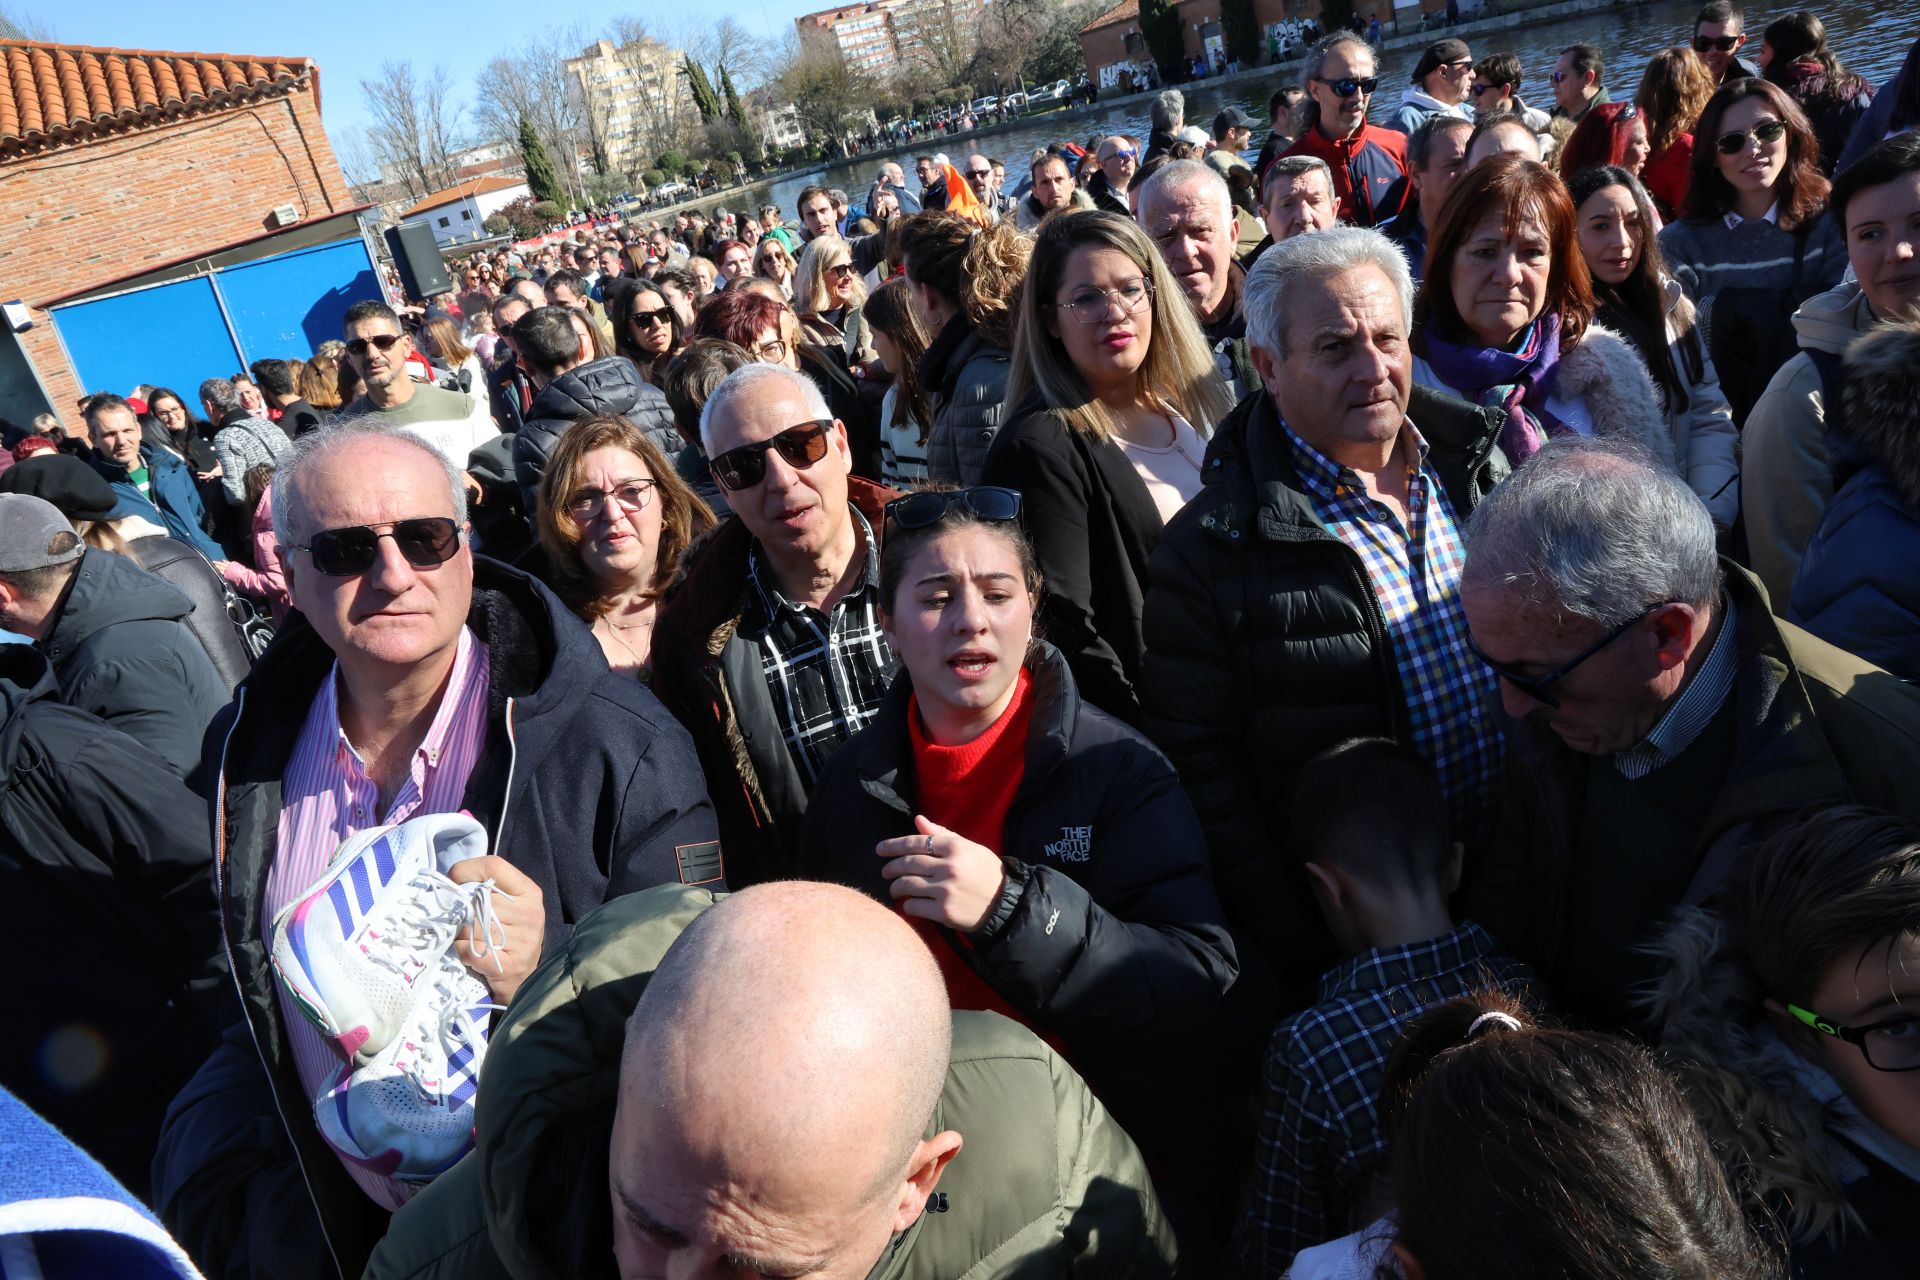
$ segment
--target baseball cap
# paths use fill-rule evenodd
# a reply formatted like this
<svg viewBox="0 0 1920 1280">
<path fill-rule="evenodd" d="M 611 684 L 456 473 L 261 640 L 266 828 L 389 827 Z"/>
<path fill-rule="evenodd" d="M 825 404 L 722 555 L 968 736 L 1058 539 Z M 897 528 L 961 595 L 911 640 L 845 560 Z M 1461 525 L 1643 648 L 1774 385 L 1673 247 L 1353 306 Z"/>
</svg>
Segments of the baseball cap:
<svg viewBox="0 0 1920 1280">
<path fill-rule="evenodd" d="M 81 540 L 59 510 L 44 499 L 29 494 L 0 494 L 0 572 L 23 572 L 65 563 L 79 558 L 85 550 Z"/>
<path fill-rule="evenodd" d="M 1256 118 L 1237 106 L 1228 106 L 1219 112 L 1214 119 L 1212 127 L 1213 138 L 1219 139 L 1231 128 L 1242 128 L 1251 129 L 1259 127 L 1261 122 Z"/>
<path fill-rule="evenodd" d="M 1429 45 L 1416 65 L 1411 77 L 1412 83 L 1417 83 L 1440 66 L 1471 59 L 1470 47 L 1463 41 L 1456 38 L 1444 38 Z"/>
</svg>

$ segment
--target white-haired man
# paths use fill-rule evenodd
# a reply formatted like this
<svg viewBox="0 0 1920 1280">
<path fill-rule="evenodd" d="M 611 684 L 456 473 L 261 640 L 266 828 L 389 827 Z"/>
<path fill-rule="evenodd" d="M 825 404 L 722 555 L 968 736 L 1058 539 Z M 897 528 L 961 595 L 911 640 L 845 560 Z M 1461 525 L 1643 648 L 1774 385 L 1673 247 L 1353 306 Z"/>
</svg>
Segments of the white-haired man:
<svg viewBox="0 0 1920 1280">
<path fill-rule="evenodd" d="M 1222 376 L 1236 400 L 1258 385 L 1257 375 L 1247 356 L 1246 319 L 1241 303 L 1242 270 L 1234 260 L 1239 236 L 1239 215 L 1226 182 L 1214 168 L 1197 159 L 1164 163 L 1137 189 L 1136 216 L 1194 307 Z"/>
<path fill-rule="evenodd" d="M 717 809 L 735 883 L 754 883 L 790 875 L 793 846 L 812 786 L 835 749 L 870 720 L 897 665 L 879 626 L 878 559 L 885 503 L 894 493 L 853 475 L 846 431 L 808 377 L 783 365 L 757 363 L 735 370 L 714 390 L 702 409 L 700 429 L 712 476 L 725 489 L 734 516 L 689 559 L 655 639 L 654 687 L 691 730 L 710 776 L 738 781 L 718 790 Z"/>
<path fill-rule="evenodd" d="M 1143 709 L 1149 732 L 1175 763 L 1203 821 L 1222 898 L 1241 935 L 1264 946 L 1290 996 L 1309 998 L 1311 982 L 1333 959 L 1333 946 L 1273 812 L 1273 800 L 1308 757 L 1350 736 L 1383 735 L 1405 740 L 1436 768 L 1462 838 L 1472 840 L 1484 823 L 1498 759 L 1498 734 L 1483 711 L 1494 682 L 1469 653 L 1457 589 L 1464 557 L 1458 521 L 1507 470 L 1496 444 L 1502 416 L 1412 384 L 1410 277 L 1398 248 L 1376 231 L 1336 227 L 1270 247 L 1246 277 L 1248 340 L 1260 383 L 1218 428 L 1208 451 L 1208 485 L 1167 527 L 1152 557 L 1144 614 Z"/>
</svg>

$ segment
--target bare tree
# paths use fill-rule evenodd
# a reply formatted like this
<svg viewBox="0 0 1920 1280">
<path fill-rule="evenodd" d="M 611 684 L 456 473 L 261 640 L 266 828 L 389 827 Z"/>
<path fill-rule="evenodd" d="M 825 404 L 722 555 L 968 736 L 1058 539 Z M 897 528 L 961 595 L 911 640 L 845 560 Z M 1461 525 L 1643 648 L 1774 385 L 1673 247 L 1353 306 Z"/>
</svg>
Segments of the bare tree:
<svg viewBox="0 0 1920 1280">
<path fill-rule="evenodd" d="M 786 43 L 783 59 L 772 84 L 778 96 L 795 104 L 802 128 L 812 140 L 843 138 L 879 97 L 879 87 L 865 74 L 848 66 L 835 50 L 806 48 L 795 38 Z"/>
<path fill-rule="evenodd" d="M 926 78 L 935 89 L 967 85 L 978 47 L 976 10 L 961 14 L 950 0 L 921 0 L 917 4 L 903 5 L 894 10 L 892 19 L 902 63 Z"/>
<path fill-rule="evenodd" d="M 630 142 L 633 152 L 648 166 L 666 150 L 687 148 L 696 142 L 704 124 L 696 107 L 690 85 L 679 69 L 685 46 L 654 30 L 644 19 L 627 16 L 613 21 L 611 38 L 630 75 L 628 90 L 635 98 Z"/>
<path fill-rule="evenodd" d="M 547 151 L 570 198 L 578 200 L 583 190 L 577 159 L 583 102 L 572 86 L 575 79 L 566 69 L 566 61 L 582 52 L 557 31 L 550 30 L 519 42 L 512 53 L 494 57 L 476 77 L 475 117 L 490 140 L 516 140 L 522 119 L 528 122 Z"/>
<path fill-rule="evenodd" d="M 386 176 L 403 184 L 410 194 L 421 196 L 450 184 L 461 107 L 451 99 L 451 78 L 443 65 L 420 77 L 409 60 L 383 62 L 379 76 L 360 83 L 373 123 L 368 134 L 372 150 Z"/>
<path fill-rule="evenodd" d="M 51 42 L 58 39 L 53 24 L 42 16 L 26 12 L 16 4 L 9 2 L 0 2 L 0 38 L 25 40 L 37 42 Z"/>
<path fill-rule="evenodd" d="M 379 160 L 367 130 L 349 127 L 331 135 L 334 153 L 350 187 L 362 187 L 374 185 L 381 180 Z"/>
</svg>

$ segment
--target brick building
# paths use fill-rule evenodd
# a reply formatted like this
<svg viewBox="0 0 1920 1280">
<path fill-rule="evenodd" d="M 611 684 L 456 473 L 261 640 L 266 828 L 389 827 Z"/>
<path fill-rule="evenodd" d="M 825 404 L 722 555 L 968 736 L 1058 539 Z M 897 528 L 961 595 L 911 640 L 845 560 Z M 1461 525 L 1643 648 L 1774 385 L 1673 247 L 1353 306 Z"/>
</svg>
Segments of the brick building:
<svg viewBox="0 0 1920 1280">
<path fill-rule="evenodd" d="M 1152 57 L 1140 28 L 1140 0 L 1122 0 L 1080 29 L 1080 38 L 1089 79 L 1104 91 L 1123 86 L 1127 71 L 1138 71 L 1143 84 Z M 1220 0 L 1176 0 L 1175 9 L 1181 20 L 1184 58 L 1208 54 L 1222 42 Z M 1320 0 L 1254 0 L 1254 18 L 1263 32 L 1285 19 L 1314 17 L 1320 12 Z M 1436 0 L 1443 8 L 1445 0 Z"/>
<path fill-rule="evenodd" d="M 73 429 L 81 427 L 75 401 L 84 390 L 127 391 L 135 382 L 186 383 L 232 372 L 250 359 L 308 353 L 322 335 L 337 336 L 339 315 L 353 298 L 378 295 L 355 204 L 321 124 L 318 68 L 308 59 L 106 49 L 22 41 L 0 41 L 0 205 L 7 230 L 0 243 L 0 288 L 25 311 L 9 308 L 9 324 L 0 324 L 0 415 L 21 423 L 49 406 Z"/>
</svg>

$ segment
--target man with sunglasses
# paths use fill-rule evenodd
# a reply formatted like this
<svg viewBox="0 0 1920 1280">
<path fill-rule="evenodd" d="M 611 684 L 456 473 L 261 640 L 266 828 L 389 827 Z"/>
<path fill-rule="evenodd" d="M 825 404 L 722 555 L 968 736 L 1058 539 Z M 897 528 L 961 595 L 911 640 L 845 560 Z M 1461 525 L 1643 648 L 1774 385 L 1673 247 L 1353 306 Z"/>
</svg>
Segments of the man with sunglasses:
<svg viewBox="0 0 1920 1280">
<path fill-rule="evenodd" d="M 990 219 L 996 223 L 1005 217 L 1013 215 L 1014 202 L 1002 193 L 998 185 L 992 160 L 983 154 L 975 153 L 966 157 L 963 174 L 971 191 Z"/>
<path fill-rule="evenodd" d="M 1762 70 L 1737 54 L 1749 38 L 1744 30 L 1744 10 L 1728 0 L 1712 0 L 1697 13 L 1691 47 L 1705 62 L 1717 84 L 1745 77 L 1761 78 Z"/>
<path fill-rule="evenodd" d="M 1473 79 L 1474 66 L 1470 46 L 1456 38 L 1445 38 L 1429 45 L 1414 68 L 1411 85 L 1404 91 L 1401 105 L 1386 124 L 1410 137 L 1425 121 L 1437 115 L 1445 114 L 1471 120 L 1473 109 L 1467 101 L 1468 87 Z"/>
<path fill-rule="evenodd" d="M 1097 144 L 1096 155 L 1099 169 L 1087 182 L 1085 189 L 1096 208 L 1131 219 L 1132 211 L 1128 201 L 1128 193 L 1138 166 L 1138 147 L 1131 138 L 1120 135 L 1105 137 Z"/>
<path fill-rule="evenodd" d="M 1474 67 L 1468 98 L 1476 117 L 1488 117 L 1507 114 L 1517 114 L 1538 136 L 1548 134 L 1552 119 L 1548 112 L 1528 105 L 1517 93 L 1524 73 L 1520 59 L 1512 52 L 1499 52 L 1483 57 Z"/>
<path fill-rule="evenodd" d="M 795 845 L 811 791 L 832 752 L 871 719 L 897 665 L 879 626 L 878 560 L 885 504 L 895 493 L 853 475 L 847 433 L 810 379 L 783 364 L 757 363 L 737 369 L 715 389 L 702 408 L 700 432 L 713 478 L 725 489 L 734 515 L 689 556 L 656 630 L 653 687 L 692 733 L 711 778 L 733 884 L 751 884 L 792 875 Z"/>
<path fill-rule="evenodd" d="M 296 1007 L 270 967 L 267 942 L 278 912 L 308 894 L 342 844 L 358 833 L 429 814 L 467 812 L 488 831 L 487 854 L 451 868 L 455 882 L 492 880 L 501 932 L 484 963 L 464 939 L 457 953 L 487 985 L 494 1003 L 509 1007 L 546 950 L 564 947 L 571 924 L 610 898 L 662 883 L 724 883 L 714 817 L 691 741 L 650 692 L 610 671 L 595 639 L 551 592 L 524 573 L 472 553 L 460 474 L 414 435 L 359 419 L 302 438 L 274 476 L 273 514 L 289 590 L 304 624 L 283 629 L 209 731 L 208 798 L 220 853 L 222 914 L 246 1035 L 229 1034 L 171 1114 L 155 1179 L 172 1223 L 200 1254 L 252 1275 L 315 1274 L 330 1260 L 354 1277 L 409 1191 L 381 1172 L 346 1161 L 322 1140 L 312 1104 L 341 1072 L 338 1052 Z"/>
<path fill-rule="evenodd" d="M 1355 226 L 1370 227 L 1383 224 L 1399 214 L 1408 198 L 1406 134 L 1367 123 L 1367 110 L 1377 86 L 1374 51 L 1357 33 L 1341 30 L 1322 38 L 1308 51 L 1302 81 L 1312 104 L 1308 126 L 1284 154 L 1316 156 L 1327 163 L 1333 175 L 1339 220 Z"/>
<path fill-rule="evenodd" d="M 402 427 L 429 441 L 453 466 L 465 470 L 471 452 L 499 434 L 485 399 L 416 381 L 405 367 L 414 345 L 395 312 L 383 302 L 363 299 L 348 308 L 343 321 L 347 357 L 366 384 L 365 395 L 340 410 L 340 419 L 365 418 L 389 427 Z"/>
<path fill-rule="evenodd" d="M 1480 504 L 1469 523 L 1461 594 L 1476 656 L 1497 678 L 1510 746 L 1495 838 L 1483 859 L 1469 858 L 1463 906 L 1519 958 L 1535 966 L 1567 1016 L 1608 1025 L 1629 1025 L 1631 993 L 1656 976 L 1656 960 L 1639 949 L 1675 906 L 1711 899 L 1737 851 L 1800 813 L 1837 804 L 1864 803 L 1907 814 L 1920 812 L 1920 692 L 1774 616 L 1755 577 L 1716 554 L 1716 531 L 1706 507 L 1676 473 L 1627 443 L 1573 437 L 1553 441 Z"/>
<path fill-rule="evenodd" d="M 1552 118 L 1572 120 L 1576 125 L 1593 106 L 1608 103 L 1610 94 L 1602 82 L 1604 70 L 1603 55 L 1597 46 L 1586 43 L 1577 43 L 1563 50 L 1550 77 L 1556 104 L 1551 113 Z"/>
</svg>

